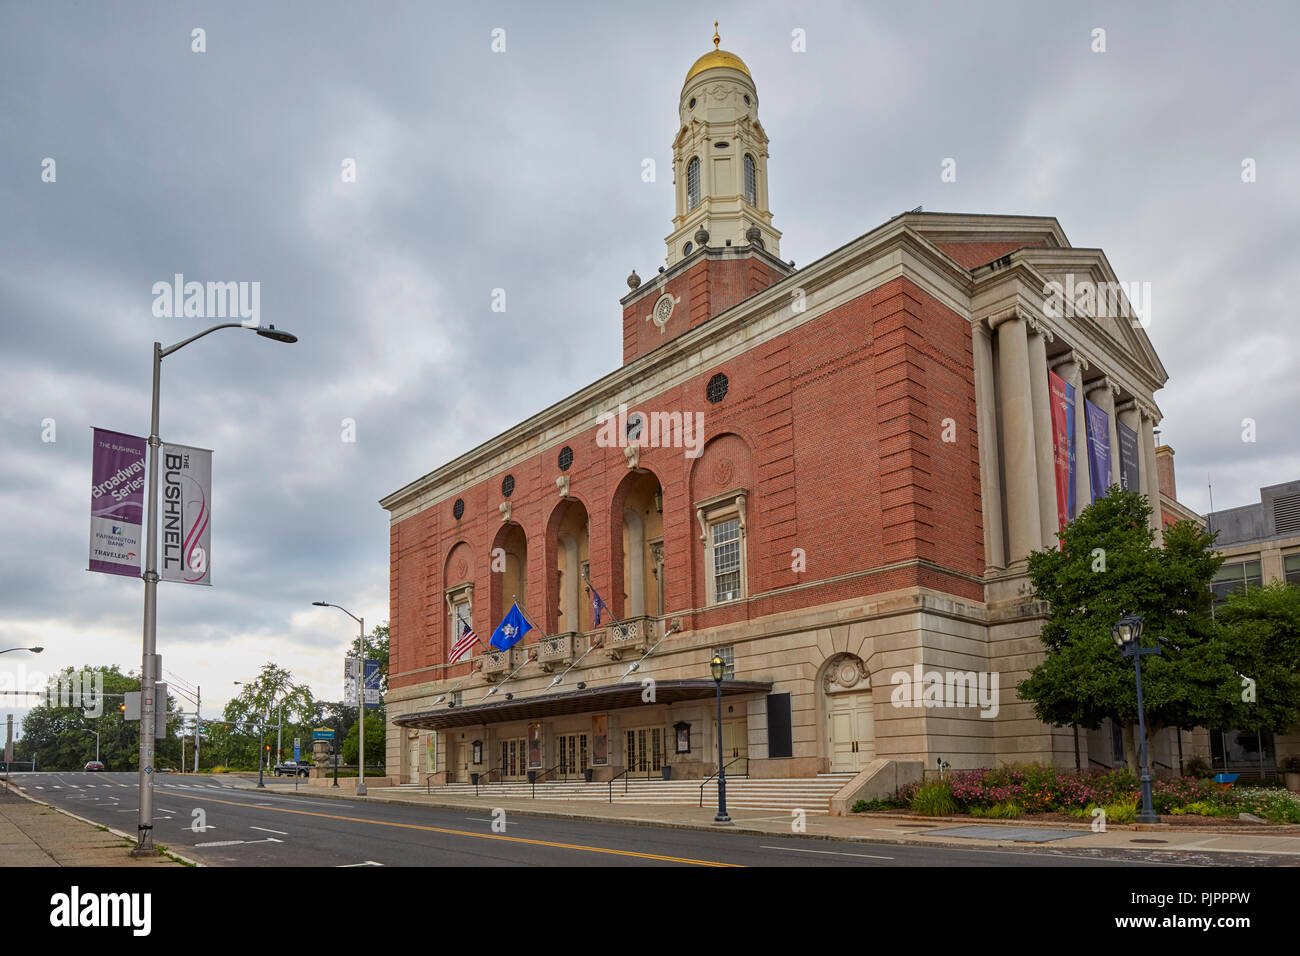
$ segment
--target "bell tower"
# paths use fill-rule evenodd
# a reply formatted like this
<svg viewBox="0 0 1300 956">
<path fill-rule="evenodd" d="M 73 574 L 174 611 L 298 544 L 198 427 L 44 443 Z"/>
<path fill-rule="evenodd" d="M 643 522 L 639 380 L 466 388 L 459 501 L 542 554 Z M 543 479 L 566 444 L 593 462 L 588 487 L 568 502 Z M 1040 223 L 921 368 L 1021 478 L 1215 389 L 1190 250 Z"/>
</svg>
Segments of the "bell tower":
<svg viewBox="0 0 1300 956">
<path fill-rule="evenodd" d="M 670 267 L 706 247 L 757 247 L 779 259 L 780 232 L 771 225 L 767 182 L 768 138 L 758 119 L 758 94 L 748 68 L 737 55 L 719 49 L 720 39 L 715 21 L 714 49 L 701 56 L 688 71 L 679 101 L 680 128 L 673 144 L 673 159 L 676 212 L 667 245 L 666 265 Z"/>
</svg>

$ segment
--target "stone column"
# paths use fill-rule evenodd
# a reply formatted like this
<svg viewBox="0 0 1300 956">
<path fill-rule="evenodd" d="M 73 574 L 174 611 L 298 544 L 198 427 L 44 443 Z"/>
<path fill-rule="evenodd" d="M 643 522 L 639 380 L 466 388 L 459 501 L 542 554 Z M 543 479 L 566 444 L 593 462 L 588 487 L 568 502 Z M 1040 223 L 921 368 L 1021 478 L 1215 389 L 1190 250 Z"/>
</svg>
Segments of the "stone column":
<svg viewBox="0 0 1300 956">
<path fill-rule="evenodd" d="M 1155 452 L 1154 429 L 1157 420 L 1153 409 L 1139 405 L 1141 415 L 1139 437 L 1141 456 L 1140 466 L 1142 473 L 1142 483 L 1153 510 L 1149 523 L 1155 533 L 1155 544 L 1159 546 L 1163 545 L 1163 522 L 1159 482 Z"/>
<path fill-rule="evenodd" d="M 1030 331 L 1027 344 L 1031 390 L 1039 506 L 1040 510 L 1041 546 L 1045 548 L 1057 547 L 1056 531 L 1059 523 L 1056 497 L 1055 474 L 1055 458 L 1046 348 L 1046 344 L 1052 337 L 1052 333 L 1037 322 L 1030 320 Z"/>
<path fill-rule="evenodd" d="M 999 444 L 997 427 L 991 333 L 982 320 L 973 323 L 973 343 L 982 506 L 984 530 L 986 567 L 1002 568 L 1007 565 L 1003 529 L 1001 481 L 999 463 Z"/>
<path fill-rule="evenodd" d="M 1023 562 L 1031 551 L 1043 547 L 1036 450 L 1034 446 L 1034 421 L 1029 366 L 1028 340 L 1026 322 L 1020 313 L 1013 309 L 991 323 L 998 333 L 998 367 L 1001 389 L 1001 405 L 1003 429 L 1002 445 L 1007 505 L 1008 564 Z"/>
<path fill-rule="evenodd" d="M 1074 474 L 1075 508 L 1071 518 L 1077 517 L 1080 512 L 1091 503 L 1090 468 L 1088 455 L 1082 374 L 1089 366 L 1087 361 L 1076 352 L 1069 352 L 1056 368 L 1057 373 L 1074 389 L 1074 449 L 1075 461 Z"/>
</svg>

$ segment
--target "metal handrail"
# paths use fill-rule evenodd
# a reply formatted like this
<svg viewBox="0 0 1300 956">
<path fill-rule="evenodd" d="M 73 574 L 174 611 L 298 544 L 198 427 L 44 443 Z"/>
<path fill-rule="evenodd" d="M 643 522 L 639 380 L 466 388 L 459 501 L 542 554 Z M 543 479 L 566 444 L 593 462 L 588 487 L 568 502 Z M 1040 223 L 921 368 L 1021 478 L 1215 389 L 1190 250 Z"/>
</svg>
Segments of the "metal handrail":
<svg viewBox="0 0 1300 956">
<path fill-rule="evenodd" d="M 501 768 L 490 768 L 485 772 L 478 774 L 475 784 L 474 783 L 475 788 L 476 798 L 479 794 L 479 787 L 485 780 L 485 778 L 498 771 Z"/>
<path fill-rule="evenodd" d="M 722 766 L 721 770 L 724 771 L 733 764 L 741 760 L 746 761 L 746 771 L 745 776 L 748 777 L 748 764 L 749 758 L 746 756 L 737 756 Z M 700 794 L 699 801 L 699 807 L 702 808 L 703 798 L 703 792 L 705 787 L 709 781 L 718 775 L 719 771 L 716 771 L 701 783 L 699 790 Z"/>
<path fill-rule="evenodd" d="M 626 768 L 618 774 L 610 778 L 608 782 L 609 788 L 609 801 L 612 805 L 612 792 L 613 784 L 619 777 L 623 777 L 629 773 L 630 768 Z M 626 792 L 626 780 L 625 782 L 625 794 Z"/>
<path fill-rule="evenodd" d="M 535 789 L 536 783 L 539 778 L 551 773 L 555 769 L 559 768 L 563 764 L 557 764 L 552 767 L 534 774 L 530 783 L 531 789 L 531 798 L 535 800 Z M 564 778 L 564 782 L 567 782 L 567 774 Z"/>
</svg>

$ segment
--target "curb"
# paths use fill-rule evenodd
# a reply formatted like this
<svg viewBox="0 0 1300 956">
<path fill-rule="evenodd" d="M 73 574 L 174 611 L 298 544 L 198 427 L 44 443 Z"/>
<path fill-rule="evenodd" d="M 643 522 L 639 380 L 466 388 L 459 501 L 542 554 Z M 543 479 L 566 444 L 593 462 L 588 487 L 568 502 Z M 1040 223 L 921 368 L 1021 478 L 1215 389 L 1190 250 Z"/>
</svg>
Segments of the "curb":
<svg viewBox="0 0 1300 956">
<path fill-rule="evenodd" d="M 931 838 L 922 840 L 901 836 L 776 832 L 733 822 L 726 825 L 689 823 L 639 818 L 615 818 L 552 810 L 528 808 L 508 810 L 522 816 L 652 828 L 663 828 L 702 832 L 727 833 L 812 840 L 853 842 L 862 844 L 964 848 L 973 850 L 995 848 L 1031 851 L 1051 847 L 1050 841 L 1033 842 L 992 840 L 973 842 L 966 840 Z M 328 793 L 297 793 L 285 790 L 284 795 L 313 796 L 342 801 L 359 800 L 363 802 L 446 810 L 484 810 L 480 804 L 433 803 L 388 796 L 360 797 Z M 1120 846 L 1089 847 L 1075 846 L 1059 848 L 1065 850 L 1136 850 L 1140 848 Z M 969 821 L 948 817 L 917 817 L 913 819 L 934 823 L 969 823 Z M 897 820 L 901 817 L 882 814 L 855 814 L 856 817 Z M 1248 856 L 1255 851 L 1243 849 L 1230 851 Z M 1041 828 L 1066 829 L 1054 825 L 1039 823 Z M 1140 827 L 1157 829 L 1157 825 L 1136 825 L 1130 829 Z M 1179 852 L 1179 847 L 1169 847 L 1165 852 Z M 1089 835 L 1090 830 L 1080 830 L 1079 836 Z M 1183 832 L 1211 832 L 1221 836 L 1220 831 L 1188 831 Z M 1007 821 L 997 821 L 1002 825 L 1012 825 Z"/>
<path fill-rule="evenodd" d="M 104 830 L 129 842 L 134 842 L 136 837 L 112 827 L 106 826 L 72 812 L 45 802 L 16 789 L 5 780 L 4 785 L 8 791 L 33 803 L 47 808 L 76 820 Z M 170 849 L 164 850 L 158 850 L 159 854 L 170 856 L 189 865 L 197 867 L 204 867 L 202 863 L 186 857 Z"/>
</svg>

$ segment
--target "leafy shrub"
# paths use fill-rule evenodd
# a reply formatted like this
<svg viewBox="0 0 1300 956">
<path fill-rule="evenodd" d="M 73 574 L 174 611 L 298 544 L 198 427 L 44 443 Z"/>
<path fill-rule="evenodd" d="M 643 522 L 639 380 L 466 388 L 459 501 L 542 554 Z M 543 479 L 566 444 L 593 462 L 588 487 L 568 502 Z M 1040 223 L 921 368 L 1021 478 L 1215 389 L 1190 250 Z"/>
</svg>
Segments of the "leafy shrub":
<svg viewBox="0 0 1300 956">
<path fill-rule="evenodd" d="M 919 815 L 932 816 L 949 816 L 955 814 L 959 809 L 951 788 L 947 782 L 936 782 L 920 786 L 912 797 L 910 803 L 911 810 Z"/>
<path fill-rule="evenodd" d="M 1137 814 L 1137 802 L 1116 802 L 1104 806 L 1107 823 L 1112 824 L 1130 824 L 1135 822 Z"/>
<path fill-rule="evenodd" d="M 970 813 L 973 817 L 1004 819 L 1015 819 L 1022 815 L 1022 808 L 1013 801 L 1004 801 L 987 808 L 975 806 L 970 807 Z"/>
<path fill-rule="evenodd" d="M 1201 779 L 1211 778 L 1213 775 L 1213 771 L 1209 763 L 1203 758 L 1198 756 L 1186 761 L 1184 765 L 1183 772 L 1185 776 Z"/>
</svg>

